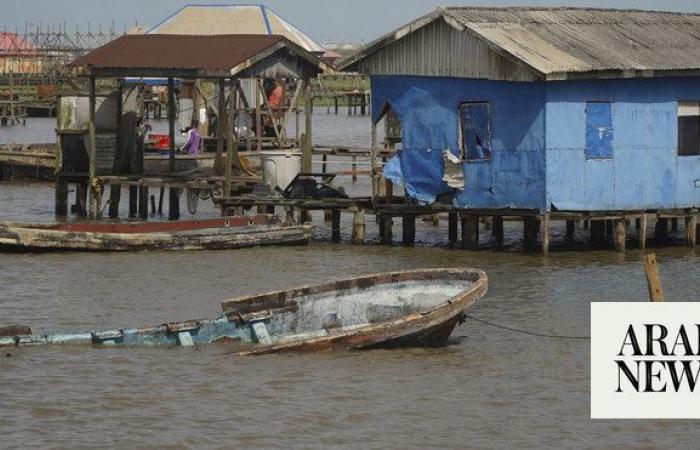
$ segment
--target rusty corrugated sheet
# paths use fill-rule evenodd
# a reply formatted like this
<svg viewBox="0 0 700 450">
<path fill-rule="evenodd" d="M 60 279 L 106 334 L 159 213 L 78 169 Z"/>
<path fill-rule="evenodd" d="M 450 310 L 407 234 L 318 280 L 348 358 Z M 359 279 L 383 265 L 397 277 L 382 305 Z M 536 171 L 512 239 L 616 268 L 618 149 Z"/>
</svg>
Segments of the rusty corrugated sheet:
<svg viewBox="0 0 700 450">
<path fill-rule="evenodd" d="M 584 77 L 605 74 L 612 77 L 665 75 L 700 70 L 700 14 L 627 10 L 566 8 L 501 8 L 451 7 L 438 9 L 372 42 L 338 64 L 340 68 L 378 74 L 404 74 L 518 80 L 531 77 L 522 67 L 529 68 L 537 79 L 562 79 L 572 76 Z"/>
<path fill-rule="evenodd" d="M 135 69 L 180 70 L 226 72 L 270 48 L 286 40 L 282 36 L 248 35 L 184 36 L 180 35 L 128 35 L 119 38 L 81 57 L 74 62 L 73 66 L 83 66 L 93 69 Z"/>
</svg>

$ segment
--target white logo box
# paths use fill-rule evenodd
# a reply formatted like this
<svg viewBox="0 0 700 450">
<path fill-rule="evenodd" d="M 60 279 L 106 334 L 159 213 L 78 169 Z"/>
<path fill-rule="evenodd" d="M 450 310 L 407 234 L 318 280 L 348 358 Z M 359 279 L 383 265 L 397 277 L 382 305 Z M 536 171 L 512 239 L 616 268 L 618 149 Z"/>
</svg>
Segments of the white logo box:
<svg viewBox="0 0 700 450">
<path fill-rule="evenodd" d="M 591 418 L 598 419 L 625 418 L 629 419 L 652 418 L 680 419 L 685 418 L 700 418 L 700 334 L 700 303 L 657 303 L 645 302 L 625 303 L 619 302 L 603 303 L 593 302 L 591 306 Z M 662 340 L 666 345 L 667 352 L 675 351 L 675 355 L 662 355 L 662 347 L 657 340 L 652 340 L 651 349 L 654 355 L 647 355 L 647 335 L 650 330 L 653 337 L 660 338 L 663 326 L 669 334 Z M 632 335 L 628 333 L 631 324 L 640 348 L 634 349 Z M 688 375 L 698 382 L 691 391 Z M 624 373 L 623 366 L 629 368 L 629 374 Z M 633 355 L 637 349 L 644 355 Z M 686 335 L 680 332 L 682 325 Z M 689 349 L 693 355 L 685 355 Z M 639 382 L 638 391 L 635 382 Z M 659 392 L 665 386 L 665 392 Z M 622 349 L 624 354 L 619 356 Z"/>
</svg>

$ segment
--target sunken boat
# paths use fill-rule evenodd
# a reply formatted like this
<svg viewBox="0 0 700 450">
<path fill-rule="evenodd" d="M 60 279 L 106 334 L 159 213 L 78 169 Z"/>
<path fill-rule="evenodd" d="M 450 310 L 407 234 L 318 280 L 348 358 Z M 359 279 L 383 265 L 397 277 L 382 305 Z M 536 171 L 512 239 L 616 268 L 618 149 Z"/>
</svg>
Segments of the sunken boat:
<svg viewBox="0 0 700 450">
<path fill-rule="evenodd" d="M 0 249 L 32 251 L 63 250 L 87 251 L 187 250 L 228 249 L 267 245 L 288 245 L 307 244 L 312 237 L 313 227 L 309 224 L 282 224 L 276 216 L 266 215 L 255 216 L 235 216 L 211 219 L 164 222 L 123 222 L 107 223 L 101 222 L 25 223 L 0 222 Z"/>
<path fill-rule="evenodd" d="M 216 319 L 207 319 L 165 324 L 160 326 L 75 333 L 54 333 L 32 334 L 30 328 L 18 326 L 0 328 L 0 346 L 16 346 L 46 344 L 79 344 L 137 346 L 159 345 L 188 346 L 224 342 L 231 346 L 233 354 L 250 355 L 282 352 L 411 347 L 433 347 L 445 345 L 455 326 L 463 321 L 466 310 L 487 293 L 488 279 L 484 272 L 477 269 L 450 268 L 446 269 L 427 269 L 367 275 L 315 285 L 231 299 L 223 302 L 223 315 Z"/>
</svg>

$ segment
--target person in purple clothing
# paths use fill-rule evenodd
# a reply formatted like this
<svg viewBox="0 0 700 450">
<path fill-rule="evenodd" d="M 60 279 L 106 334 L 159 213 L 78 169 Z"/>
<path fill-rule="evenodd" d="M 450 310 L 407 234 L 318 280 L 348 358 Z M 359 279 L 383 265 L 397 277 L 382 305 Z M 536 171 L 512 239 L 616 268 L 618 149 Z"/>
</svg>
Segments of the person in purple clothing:
<svg viewBox="0 0 700 450">
<path fill-rule="evenodd" d="M 187 154 L 194 155 L 198 154 L 200 150 L 201 137 L 198 128 L 199 124 L 198 120 L 193 120 L 192 124 L 187 133 L 187 142 L 182 149 L 182 152 Z"/>
</svg>

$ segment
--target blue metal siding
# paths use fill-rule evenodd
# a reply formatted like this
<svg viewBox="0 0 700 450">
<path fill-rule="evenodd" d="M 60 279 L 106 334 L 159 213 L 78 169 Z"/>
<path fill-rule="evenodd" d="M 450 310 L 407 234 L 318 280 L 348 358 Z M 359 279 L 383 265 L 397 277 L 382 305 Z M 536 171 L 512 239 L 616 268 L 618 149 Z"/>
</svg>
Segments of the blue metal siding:
<svg viewBox="0 0 700 450">
<path fill-rule="evenodd" d="M 607 159 L 613 157 L 613 139 L 614 135 L 613 128 L 613 104 L 609 102 L 590 102 L 586 104 L 586 155 L 587 159 Z"/>
<path fill-rule="evenodd" d="M 488 161 L 467 161 L 463 163 L 465 178 L 465 189 L 456 193 L 455 204 L 461 207 L 484 208 L 500 208 L 505 207 L 542 209 L 545 204 L 545 147 L 544 116 L 545 92 L 543 83 L 519 83 L 449 78 L 402 76 L 373 76 L 371 85 L 373 120 L 377 119 L 386 104 L 390 104 L 402 123 L 403 137 L 401 159 L 401 167 L 408 192 L 420 201 L 431 204 L 439 194 L 452 191 L 442 180 L 444 168 L 442 150 L 448 148 L 455 155 L 460 155 L 459 130 L 459 105 L 464 102 L 490 102 L 492 159 Z"/>
<path fill-rule="evenodd" d="M 615 210 L 700 207 L 700 186 L 695 187 L 695 180 L 700 178 L 700 156 L 677 156 L 677 101 L 682 100 L 700 100 L 700 80 L 685 78 L 681 79 L 644 79 L 576 81 L 549 83 L 547 89 L 547 204 L 563 210 Z M 612 118 L 614 137 L 611 141 L 613 158 L 608 160 L 586 159 L 587 140 L 586 135 L 585 104 L 592 101 L 608 101 L 613 103 Z"/>
</svg>

